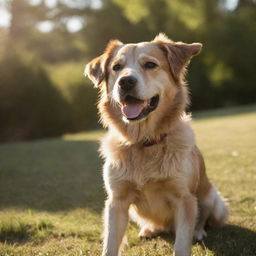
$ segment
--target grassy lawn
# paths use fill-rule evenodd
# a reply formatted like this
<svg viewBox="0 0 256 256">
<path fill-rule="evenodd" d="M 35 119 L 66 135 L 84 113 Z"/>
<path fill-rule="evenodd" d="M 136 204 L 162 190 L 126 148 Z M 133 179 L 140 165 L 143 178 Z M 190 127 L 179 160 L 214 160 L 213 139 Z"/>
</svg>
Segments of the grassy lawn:
<svg viewBox="0 0 256 256">
<path fill-rule="evenodd" d="M 98 144 L 97 140 L 103 131 L 68 135 L 60 139 L 53 139 L 30 142 L 0 144 L 0 256 L 61 256 L 100 255 L 102 226 L 101 215 L 105 196 L 101 176 L 101 162 L 97 152 Z M 193 126 L 196 132 L 198 144 L 205 157 L 209 176 L 225 197 L 229 199 L 231 215 L 229 222 L 225 227 L 208 231 L 208 236 L 203 243 L 196 243 L 193 247 L 193 255 L 197 256 L 206 255 L 245 256 L 256 255 L 256 105 L 247 107 L 227 109 L 197 113 L 193 122 Z M 167 235 L 162 236 L 152 240 L 141 241 L 137 238 L 138 228 L 131 223 L 127 232 L 129 242 L 125 249 L 124 256 L 160 256 L 171 255 L 173 246 L 173 238 Z"/>
</svg>

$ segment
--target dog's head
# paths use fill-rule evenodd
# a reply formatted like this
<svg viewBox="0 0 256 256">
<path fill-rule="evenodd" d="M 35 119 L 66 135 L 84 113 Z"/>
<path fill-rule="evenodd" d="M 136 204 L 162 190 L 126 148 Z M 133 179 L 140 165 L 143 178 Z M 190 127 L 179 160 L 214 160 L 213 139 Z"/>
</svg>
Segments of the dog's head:
<svg viewBox="0 0 256 256">
<path fill-rule="evenodd" d="M 184 92 L 184 71 L 191 58 L 200 52 L 202 45 L 199 43 L 187 44 L 179 42 L 174 42 L 161 33 L 152 42 L 144 42 L 136 44 L 124 44 L 116 40 L 110 41 L 103 55 L 96 58 L 86 65 L 85 74 L 92 80 L 96 87 L 100 87 L 104 97 L 104 101 L 111 105 L 115 114 L 115 118 L 121 118 L 126 124 L 142 122 L 146 120 L 152 119 L 154 111 L 156 116 L 163 116 L 163 110 L 167 108 L 177 101 L 176 96 L 179 95 L 183 97 L 182 104 L 185 107 L 187 100 L 185 95 L 181 95 L 180 90 Z"/>
</svg>

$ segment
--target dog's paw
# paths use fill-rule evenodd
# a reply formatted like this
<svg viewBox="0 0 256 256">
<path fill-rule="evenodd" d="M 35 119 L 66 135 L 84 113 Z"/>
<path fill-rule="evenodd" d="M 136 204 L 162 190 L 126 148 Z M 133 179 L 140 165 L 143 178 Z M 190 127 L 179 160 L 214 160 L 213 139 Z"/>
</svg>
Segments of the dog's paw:
<svg viewBox="0 0 256 256">
<path fill-rule="evenodd" d="M 204 237 L 207 237 L 207 234 L 205 230 L 203 229 L 199 229 L 201 230 L 195 230 L 194 234 L 194 238 L 196 241 L 200 241 L 203 240 Z"/>
<path fill-rule="evenodd" d="M 148 239 L 152 238 L 156 236 L 160 233 L 161 233 L 161 231 L 157 229 L 152 230 L 148 228 L 142 228 L 140 231 L 138 236 L 140 237 L 138 238 L 144 239 Z"/>
</svg>

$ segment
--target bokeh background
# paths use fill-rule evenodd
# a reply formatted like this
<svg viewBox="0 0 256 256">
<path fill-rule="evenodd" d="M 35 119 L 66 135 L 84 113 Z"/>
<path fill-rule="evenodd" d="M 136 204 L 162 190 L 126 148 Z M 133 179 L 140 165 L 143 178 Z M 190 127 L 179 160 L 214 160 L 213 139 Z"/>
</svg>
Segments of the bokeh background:
<svg viewBox="0 0 256 256">
<path fill-rule="evenodd" d="M 83 70 L 86 63 L 92 58 L 100 54 L 109 40 L 117 38 L 126 43 L 150 40 L 160 32 L 164 32 L 175 41 L 194 42 L 202 42 L 204 46 L 201 55 L 192 61 L 188 75 L 188 79 L 192 97 L 191 111 L 256 103 L 256 0 L 118 0 L 0 0 L 0 141 L 28 140 L 54 136 L 98 128 L 96 104 L 97 92 L 88 80 L 83 77 Z"/>
</svg>

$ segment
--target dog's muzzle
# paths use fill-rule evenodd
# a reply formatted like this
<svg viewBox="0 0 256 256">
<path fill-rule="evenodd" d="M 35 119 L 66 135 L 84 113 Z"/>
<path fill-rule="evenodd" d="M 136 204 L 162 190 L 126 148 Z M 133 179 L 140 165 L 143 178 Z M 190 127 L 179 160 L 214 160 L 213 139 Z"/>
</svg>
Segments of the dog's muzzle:
<svg viewBox="0 0 256 256">
<path fill-rule="evenodd" d="M 149 113 L 153 111 L 157 108 L 159 101 L 159 95 L 157 95 L 147 100 L 142 100 L 135 97 L 131 95 L 127 95 L 124 99 L 124 101 L 120 104 L 122 113 L 125 118 L 130 121 L 140 120 L 146 117 Z"/>
<path fill-rule="evenodd" d="M 119 90 L 121 91 L 121 95 L 122 94 L 132 91 L 135 87 L 137 83 L 137 78 L 131 75 L 127 76 L 125 76 L 121 78 L 120 79 L 118 84 L 119 86 Z"/>
</svg>

